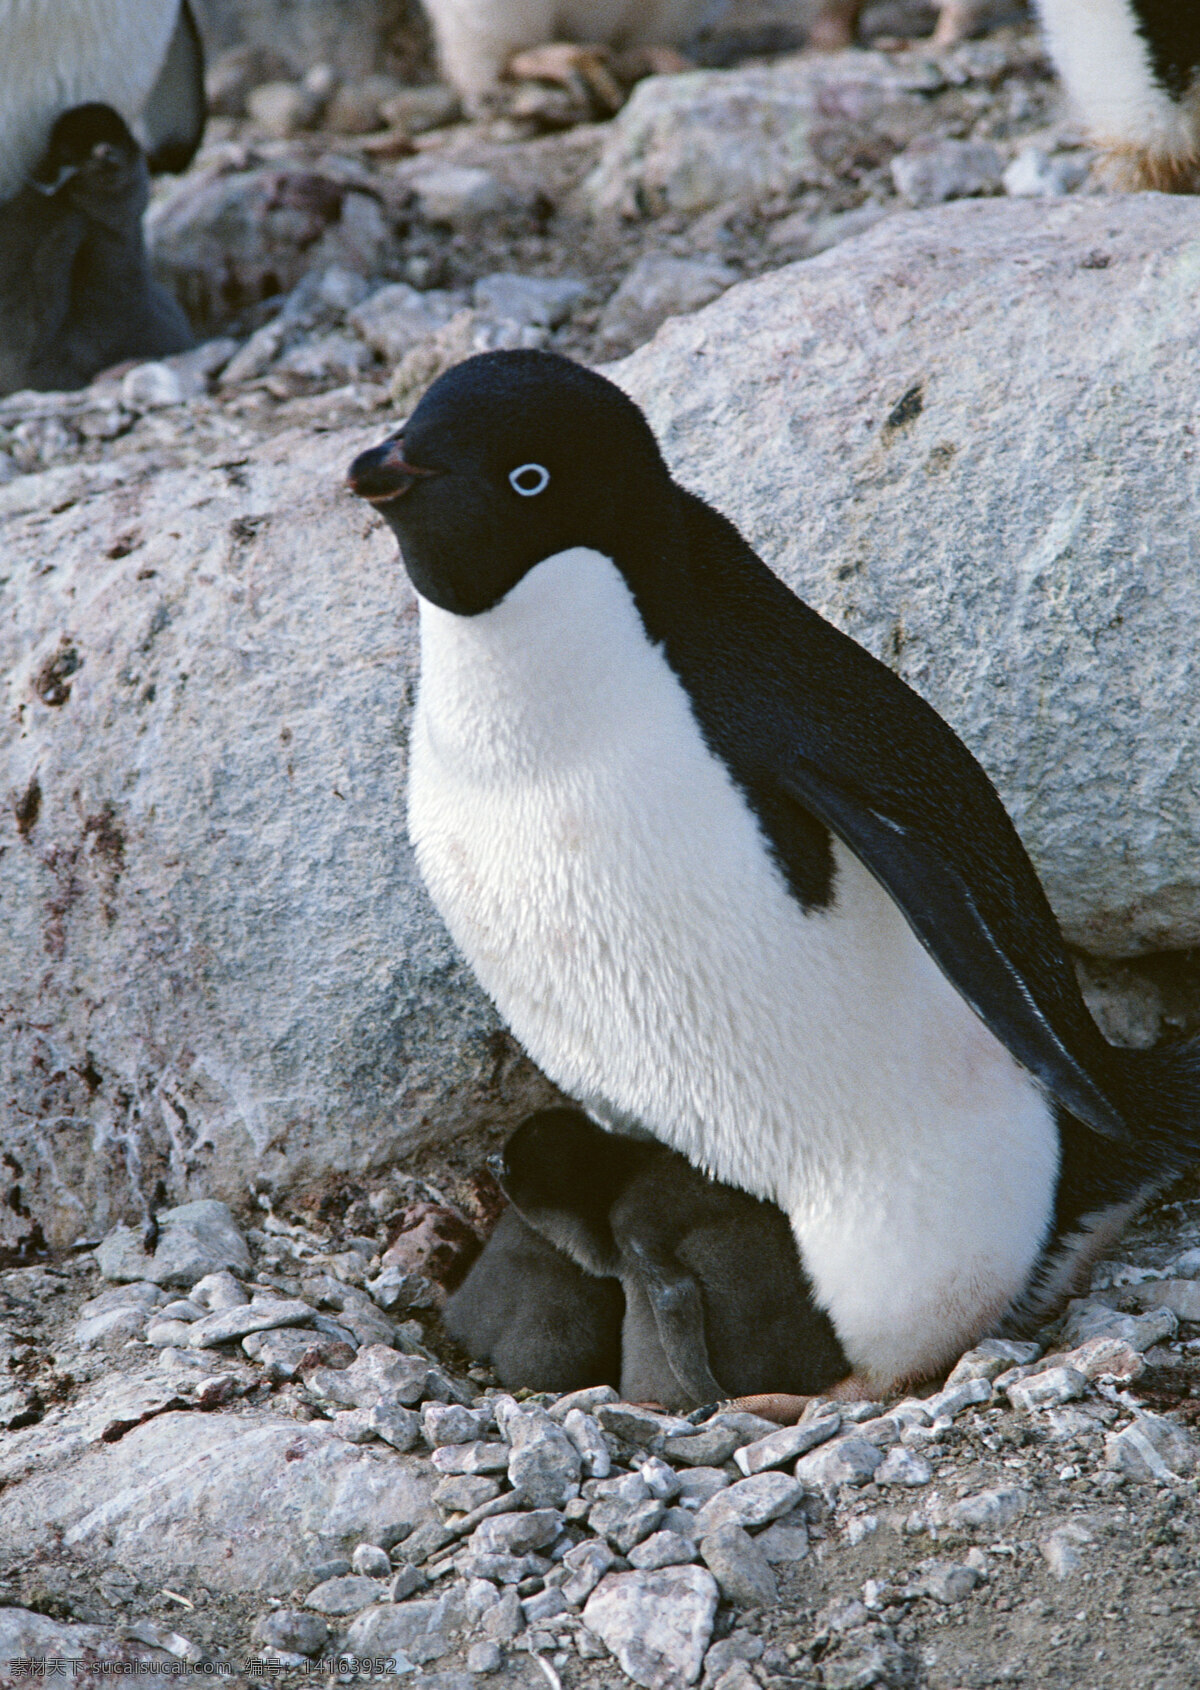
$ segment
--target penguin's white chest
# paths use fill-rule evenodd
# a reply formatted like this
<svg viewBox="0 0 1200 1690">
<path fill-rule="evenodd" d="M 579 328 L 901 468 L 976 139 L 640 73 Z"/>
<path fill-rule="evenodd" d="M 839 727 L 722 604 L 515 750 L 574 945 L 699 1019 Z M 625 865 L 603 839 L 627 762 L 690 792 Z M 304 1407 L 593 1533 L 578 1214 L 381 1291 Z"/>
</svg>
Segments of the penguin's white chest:
<svg viewBox="0 0 1200 1690">
<path fill-rule="evenodd" d="M 719 1178 L 779 1203 L 789 1215 L 808 1271 L 853 1364 L 881 1382 L 928 1371 L 982 1334 L 1024 1288 L 1048 1229 L 1059 1146 L 1050 1110 L 1031 1081 L 949 986 L 876 881 L 839 845 L 832 906 L 807 914 L 790 894 L 749 805 L 701 735 L 684 688 L 646 634 L 620 571 L 599 554 L 579 547 L 543 561 L 488 613 L 461 619 L 422 601 L 422 677 L 412 745 L 408 823 L 422 873 L 452 934 L 518 1039 L 552 1079 L 604 1120 L 639 1124 Z"/>
</svg>

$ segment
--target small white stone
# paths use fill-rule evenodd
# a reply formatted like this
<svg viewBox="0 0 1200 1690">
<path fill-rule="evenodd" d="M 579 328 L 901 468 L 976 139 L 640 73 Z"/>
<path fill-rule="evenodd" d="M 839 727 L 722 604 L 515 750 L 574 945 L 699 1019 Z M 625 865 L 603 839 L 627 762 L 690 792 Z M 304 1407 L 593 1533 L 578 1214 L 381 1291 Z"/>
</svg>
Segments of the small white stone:
<svg viewBox="0 0 1200 1690">
<path fill-rule="evenodd" d="M 889 1451 L 873 1475 L 874 1482 L 883 1485 L 896 1485 L 916 1487 L 928 1484 L 932 1478 L 932 1467 L 923 1457 L 903 1445 L 898 1445 Z"/>
<path fill-rule="evenodd" d="M 1014 1407 L 1028 1411 L 1051 1408 L 1083 1396 L 1087 1387 L 1087 1379 L 1072 1367 L 1059 1365 L 1015 1382 L 1007 1388 L 1007 1394 Z"/>
</svg>

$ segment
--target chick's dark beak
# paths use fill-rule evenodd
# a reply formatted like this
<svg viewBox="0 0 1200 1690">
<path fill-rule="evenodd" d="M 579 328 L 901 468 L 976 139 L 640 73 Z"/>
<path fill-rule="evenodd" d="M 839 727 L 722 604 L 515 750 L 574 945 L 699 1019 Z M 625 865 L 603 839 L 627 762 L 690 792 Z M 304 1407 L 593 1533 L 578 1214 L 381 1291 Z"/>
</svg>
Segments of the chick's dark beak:
<svg viewBox="0 0 1200 1690">
<path fill-rule="evenodd" d="M 437 471 L 405 462 L 402 438 L 396 437 L 359 455 L 353 462 L 348 473 L 348 484 L 351 491 L 377 505 L 388 503 L 406 494 L 418 479 L 436 475 Z"/>
</svg>

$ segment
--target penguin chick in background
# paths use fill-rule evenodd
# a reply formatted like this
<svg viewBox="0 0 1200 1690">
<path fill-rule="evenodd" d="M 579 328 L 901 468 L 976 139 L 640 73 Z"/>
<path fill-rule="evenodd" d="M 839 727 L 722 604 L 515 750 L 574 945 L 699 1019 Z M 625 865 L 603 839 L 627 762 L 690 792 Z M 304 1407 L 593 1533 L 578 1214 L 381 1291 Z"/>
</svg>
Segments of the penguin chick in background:
<svg viewBox="0 0 1200 1690">
<path fill-rule="evenodd" d="M 145 146 L 151 171 L 184 169 L 200 144 L 204 121 L 203 53 L 188 0 L 0 0 L 0 202 L 17 193 L 47 147 L 53 123 L 67 108 L 98 101 L 116 109 Z"/>
<path fill-rule="evenodd" d="M 1128 190 L 1147 189 L 1178 193 L 1200 193 L 1200 5 L 1194 0 L 1035 0 L 1047 46 L 1067 92 L 1095 142 L 1105 153 L 1105 172 L 1113 186 Z"/>
<path fill-rule="evenodd" d="M 624 1295 L 620 1384 L 622 1398 L 686 1411 L 725 1398 L 758 1393 L 810 1396 L 845 1378 L 850 1368 L 827 1317 L 815 1307 L 786 1219 L 778 1208 L 705 1177 L 678 1154 L 652 1141 L 624 1137 L 603 1130 L 578 1111 L 562 1108 L 542 1111 L 522 1124 L 505 1146 L 501 1186 L 527 1224 L 590 1275 L 618 1280 Z"/>
<path fill-rule="evenodd" d="M 502 79 L 510 60 L 519 53 L 552 43 L 570 42 L 619 48 L 677 47 L 686 41 L 719 9 L 713 0 L 425 0 L 441 67 L 470 110 L 481 110 Z"/>
<path fill-rule="evenodd" d="M 145 157 L 121 116 L 107 105 L 87 104 L 64 113 L 55 123 L 46 152 L 25 188 L 0 209 L 0 394 L 21 389 L 73 389 L 84 385 L 104 369 L 125 359 L 168 356 L 193 346 L 192 332 L 180 308 L 151 274 L 142 231 L 142 216 L 149 196 Z"/>
<path fill-rule="evenodd" d="M 616 1279 L 593 1277 L 531 1227 L 513 1206 L 505 1210 L 462 1284 L 448 1299 L 442 1314 L 445 1330 L 474 1360 L 488 1362 L 506 1388 L 563 1393 L 599 1384 L 619 1385 L 621 1373 L 621 1327 L 625 1304 Z"/>
</svg>

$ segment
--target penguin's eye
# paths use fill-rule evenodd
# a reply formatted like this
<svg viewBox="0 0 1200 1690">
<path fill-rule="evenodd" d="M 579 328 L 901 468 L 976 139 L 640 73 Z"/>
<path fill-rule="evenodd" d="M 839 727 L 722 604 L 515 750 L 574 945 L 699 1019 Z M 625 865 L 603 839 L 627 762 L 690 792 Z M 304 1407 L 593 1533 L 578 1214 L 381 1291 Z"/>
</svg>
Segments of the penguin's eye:
<svg viewBox="0 0 1200 1690">
<path fill-rule="evenodd" d="M 533 497 L 543 492 L 550 482 L 550 474 L 542 465 L 535 463 L 526 463 L 512 470 L 508 477 L 509 482 L 515 492 L 522 497 Z"/>
</svg>

